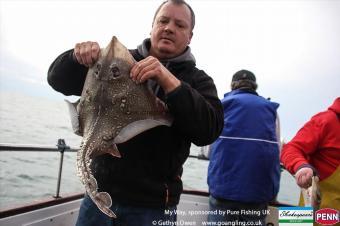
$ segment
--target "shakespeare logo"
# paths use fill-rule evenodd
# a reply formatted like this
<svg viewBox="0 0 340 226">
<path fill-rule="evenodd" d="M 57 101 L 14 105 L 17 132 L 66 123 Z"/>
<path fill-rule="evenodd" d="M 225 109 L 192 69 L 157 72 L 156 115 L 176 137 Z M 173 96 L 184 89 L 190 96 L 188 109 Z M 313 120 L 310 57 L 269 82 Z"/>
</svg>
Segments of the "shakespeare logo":
<svg viewBox="0 0 340 226">
<path fill-rule="evenodd" d="M 328 208 L 323 208 L 325 209 L 321 209 L 317 211 L 316 210 L 315 217 L 315 222 L 316 222 L 323 225 L 331 225 L 335 224 L 339 222 L 339 211 L 338 211 L 334 209 Z"/>
<path fill-rule="evenodd" d="M 294 226 L 292 225 L 301 226 L 312 226 L 313 224 L 313 208 L 311 207 L 280 207 L 279 210 L 279 225 L 282 226 Z"/>
</svg>

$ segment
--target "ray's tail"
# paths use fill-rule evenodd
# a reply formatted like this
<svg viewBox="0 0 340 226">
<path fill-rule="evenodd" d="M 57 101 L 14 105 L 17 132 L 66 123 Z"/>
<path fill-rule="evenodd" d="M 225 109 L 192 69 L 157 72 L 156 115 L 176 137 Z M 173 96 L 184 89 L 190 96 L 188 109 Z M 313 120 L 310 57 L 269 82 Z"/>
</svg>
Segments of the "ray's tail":
<svg viewBox="0 0 340 226">
<path fill-rule="evenodd" d="M 98 192 L 98 187 L 97 182 L 93 175 L 90 167 L 91 161 L 90 155 L 94 150 L 94 142 L 90 139 L 94 137 L 94 129 L 99 121 L 99 113 L 94 125 L 89 133 L 88 139 L 82 142 L 81 149 L 77 153 L 77 174 L 81 181 L 85 186 L 86 191 L 89 196 L 101 211 L 110 217 L 117 218 L 115 214 L 110 208 L 112 204 L 112 200 L 110 196 L 107 192 Z"/>
</svg>

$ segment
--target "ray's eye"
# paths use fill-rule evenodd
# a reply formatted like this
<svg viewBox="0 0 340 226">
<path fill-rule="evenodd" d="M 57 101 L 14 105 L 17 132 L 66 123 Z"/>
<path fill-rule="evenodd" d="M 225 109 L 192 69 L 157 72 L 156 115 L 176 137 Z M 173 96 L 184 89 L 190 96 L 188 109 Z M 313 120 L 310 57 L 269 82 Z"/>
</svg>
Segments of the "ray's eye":
<svg viewBox="0 0 340 226">
<path fill-rule="evenodd" d="M 117 78 L 121 75 L 120 71 L 118 67 L 114 65 L 115 66 L 111 66 L 110 69 L 110 73 L 111 73 L 113 78 Z"/>
</svg>

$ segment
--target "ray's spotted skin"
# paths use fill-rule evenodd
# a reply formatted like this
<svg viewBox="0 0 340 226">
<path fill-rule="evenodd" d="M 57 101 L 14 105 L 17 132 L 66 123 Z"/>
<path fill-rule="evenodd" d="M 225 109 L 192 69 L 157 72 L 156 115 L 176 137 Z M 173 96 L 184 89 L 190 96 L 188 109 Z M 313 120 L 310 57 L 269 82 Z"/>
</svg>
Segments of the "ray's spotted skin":
<svg viewBox="0 0 340 226">
<path fill-rule="evenodd" d="M 91 159 L 97 156 L 108 153 L 115 157 L 121 157 L 116 144 L 125 142 L 140 133 L 151 128 L 162 125 L 171 126 L 172 119 L 167 110 L 164 103 L 159 100 L 149 89 L 146 83 L 138 84 L 132 81 L 129 75 L 131 68 L 135 62 L 134 59 L 125 46 L 120 43 L 116 37 L 113 37 L 109 45 L 101 51 L 98 61 L 89 69 L 80 100 L 75 103 L 68 102 L 72 124 L 75 133 L 83 137 L 81 147 L 77 154 L 77 173 L 85 187 L 87 193 L 102 212 L 111 217 L 115 218 L 116 216 L 110 208 L 112 201 L 110 195 L 106 192 L 98 192 L 98 187 L 97 182 L 90 169 Z"/>
</svg>

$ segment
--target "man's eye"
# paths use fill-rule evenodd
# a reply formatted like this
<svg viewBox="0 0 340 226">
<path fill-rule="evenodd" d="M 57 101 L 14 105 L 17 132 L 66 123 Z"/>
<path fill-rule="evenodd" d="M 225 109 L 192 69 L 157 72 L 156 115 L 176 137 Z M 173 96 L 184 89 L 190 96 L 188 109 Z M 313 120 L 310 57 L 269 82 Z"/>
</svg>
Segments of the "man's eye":
<svg viewBox="0 0 340 226">
<path fill-rule="evenodd" d="M 164 24 L 165 24 L 169 21 L 165 19 L 161 19 L 160 18 L 159 23 Z"/>
<path fill-rule="evenodd" d="M 178 27 L 180 28 L 184 28 L 185 26 L 181 24 L 177 24 Z"/>
</svg>

